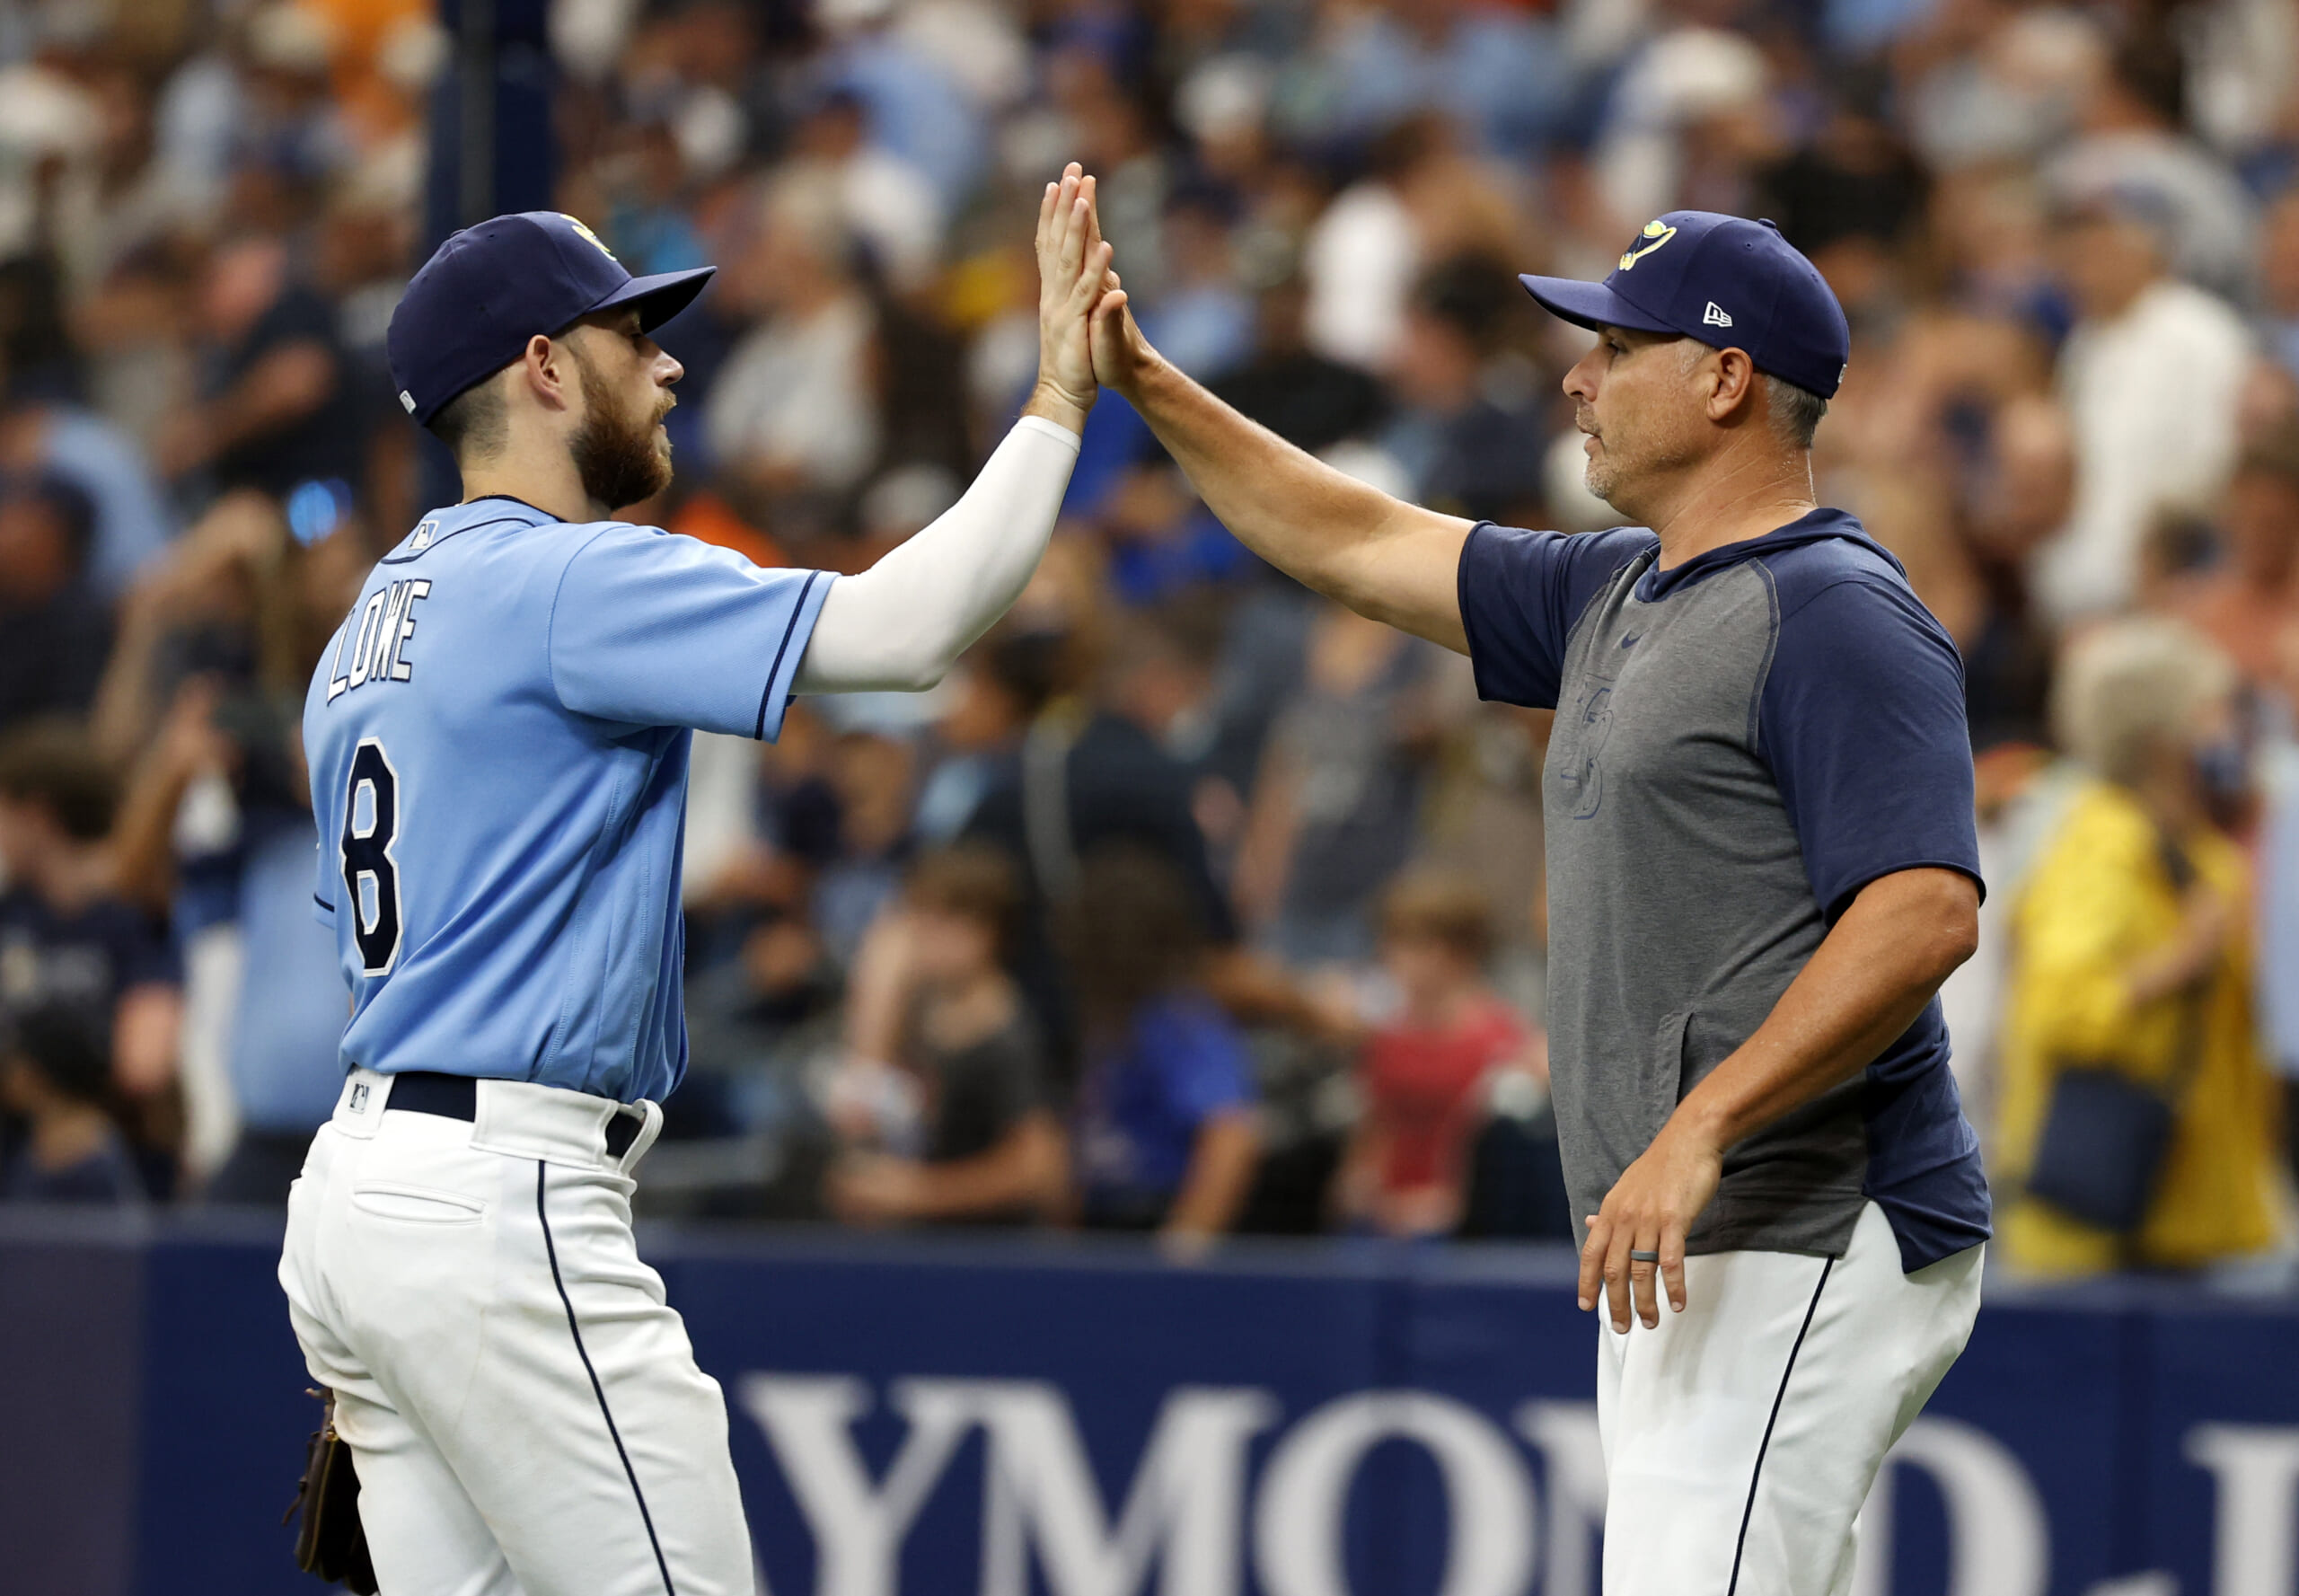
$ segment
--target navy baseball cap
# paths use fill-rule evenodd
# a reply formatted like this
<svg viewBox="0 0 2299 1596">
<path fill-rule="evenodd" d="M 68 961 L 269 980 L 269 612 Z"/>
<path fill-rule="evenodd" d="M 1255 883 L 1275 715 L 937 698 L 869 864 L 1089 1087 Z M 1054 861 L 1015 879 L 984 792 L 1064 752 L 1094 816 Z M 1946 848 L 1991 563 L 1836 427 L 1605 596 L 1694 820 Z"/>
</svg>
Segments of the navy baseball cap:
<svg viewBox="0 0 2299 1596">
<path fill-rule="evenodd" d="M 426 424 L 455 396 L 520 358 L 532 336 L 554 336 L 586 315 L 626 305 L 637 307 L 643 329 L 651 331 L 691 304 L 717 269 L 710 267 L 633 278 L 590 228 L 574 217 L 549 210 L 500 216 L 452 234 L 416 274 L 393 313 L 385 339 L 390 372 L 402 408 L 419 424 Z"/>
<path fill-rule="evenodd" d="M 1757 369 L 1826 398 L 1836 394 L 1849 359 L 1849 326 L 1843 308 L 1816 267 L 1784 239 L 1775 224 L 1700 211 L 1676 211 L 1646 224 L 1612 272 L 1600 283 L 1528 275 L 1519 279 L 1535 299 L 1558 317 L 1593 330 L 1608 325 L 1689 337 L 1716 348 L 1736 347 L 1745 351 Z"/>
</svg>

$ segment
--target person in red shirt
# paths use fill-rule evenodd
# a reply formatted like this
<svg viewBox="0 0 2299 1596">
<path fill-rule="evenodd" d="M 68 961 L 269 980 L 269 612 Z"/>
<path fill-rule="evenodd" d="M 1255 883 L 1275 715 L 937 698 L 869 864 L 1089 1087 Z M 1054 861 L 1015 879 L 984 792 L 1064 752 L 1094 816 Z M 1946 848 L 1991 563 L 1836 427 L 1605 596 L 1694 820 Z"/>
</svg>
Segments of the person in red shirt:
<svg viewBox="0 0 2299 1596">
<path fill-rule="evenodd" d="M 1383 908 L 1381 962 L 1398 992 L 1399 1008 L 1366 1039 L 1358 1071 L 1362 1112 L 1336 1178 L 1335 1204 L 1343 1221 L 1405 1236 L 1449 1233 L 1462 1219 L 1468 1153 L 1485 1116 L 1493 1079 L 1503 1071 L 1522 1071 L 1546 1089 L 1546 1039 L 1493 992 L 1484 975 L 1493 941 L 1491 910 L 1475 883 L 1445 875 L 1416 873 L 1403 877 L 1388 894 Z"/>
</svg>

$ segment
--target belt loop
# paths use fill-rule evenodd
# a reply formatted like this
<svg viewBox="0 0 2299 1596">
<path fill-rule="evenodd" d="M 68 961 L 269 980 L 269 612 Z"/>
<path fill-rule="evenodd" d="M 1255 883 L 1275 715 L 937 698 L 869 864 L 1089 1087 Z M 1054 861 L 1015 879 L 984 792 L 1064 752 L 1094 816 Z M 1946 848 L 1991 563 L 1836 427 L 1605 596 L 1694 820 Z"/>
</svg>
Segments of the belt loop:
<svg viewBox="0 0 2299 1596">
<path fill-rule="evenodd" d="M 664 1123 L 664 1115 L 660 1105 L 653 1100 L 643 1100 L 637 1104 L 626 1106 L 644 1111 L 644 1123 L 631 1143 L 614 1165 L 618 1172 L 629 1176 L 658 1138 Z"/>
</svg>

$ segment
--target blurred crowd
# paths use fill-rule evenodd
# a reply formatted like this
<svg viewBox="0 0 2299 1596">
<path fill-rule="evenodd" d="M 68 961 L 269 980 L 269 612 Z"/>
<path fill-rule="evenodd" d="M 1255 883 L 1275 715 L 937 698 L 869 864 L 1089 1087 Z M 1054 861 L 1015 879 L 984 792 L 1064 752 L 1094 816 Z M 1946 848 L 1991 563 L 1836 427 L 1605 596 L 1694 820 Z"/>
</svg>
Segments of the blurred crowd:
<svg viewBox="0 0 2299 1596">
<path fill-rule="evenodd" d="M 557 197 L 639 273 L 718 262 L 711 290 L 662 335 L 683 366 L 674 486 L 630 515 L 778 563 L 857 570 L 949 506 L 1027 393 L 1035 356 L 1032 207 L 1063 159 L 1095 172 L 1119 268 L 1151 339 L 1235 405 L 1348 472 L 1448 512 L 1574 531 L 1603 525 L 1557 381 L 1587 335 L 1536 313 L 1514 272 L 1600 276 L 1646 218 L 1687 206 L 1772 217 L 1823 269 L 1852 318 L 1854 357 L 1818 440 L 1820 498 L 1864 517 L 1964 650 L 1989 890 L 1982 953 L 1947 992 L 1966 1103 L 1989 1149 L 2005 1263 L 2031 1273 L 2273 1268 L 2289 1242 L 2287 1104 L 2299 1052 L 2299 0 L 553 0 Z M 1539 713 L 1478 703 L 1466 662 L 1326 604 L 1255 560 L 1211 518 L 1129 410 L 1107 398 L 1094 415 L 1053 554 L 1017 609 L 932 693 L 801 701 L 777 746 L 698 737 L 684 874 L 692 1062 L 640 1196 L 657 1212 L 899 1224 L 1061 1223 L 1157 1231 L 1185 1248 L 1224 1231 L 1568 1235 L 1546 1091 Z M 337 1092 L 341 978 L 308 906 L 315 846 L 295 727 L 310 668 L 369 566 L 453 481 L 397 409 L 381 353 L 389 311 L 421 253 L 426 110 L 452 47 L 421 0 L 15 0 L 0 20 L 0 1197 L 277 1204 Z M 2141 1222 L 2108 1230 L 2025 1191 L 2067 1071 L 2113 1072 L 2169 1105 L 2173 1133 Z"/>
</svg>

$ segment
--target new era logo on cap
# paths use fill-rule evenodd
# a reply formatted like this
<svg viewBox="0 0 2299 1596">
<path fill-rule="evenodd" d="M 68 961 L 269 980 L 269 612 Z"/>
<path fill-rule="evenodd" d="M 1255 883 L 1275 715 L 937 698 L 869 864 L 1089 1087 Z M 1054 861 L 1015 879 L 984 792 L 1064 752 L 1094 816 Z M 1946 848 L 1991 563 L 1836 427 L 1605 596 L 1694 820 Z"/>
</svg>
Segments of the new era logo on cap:
<svg viewBox="0 0 2299 1596">
<path fill-rule="evenodd" d="M 1731 316 L 1723 311 L 1713 300 L 1707 302 L 1703 318 L 1704 324 L 1725 328 L 1731 327 L 1733 323 Z"/>
</svg>

